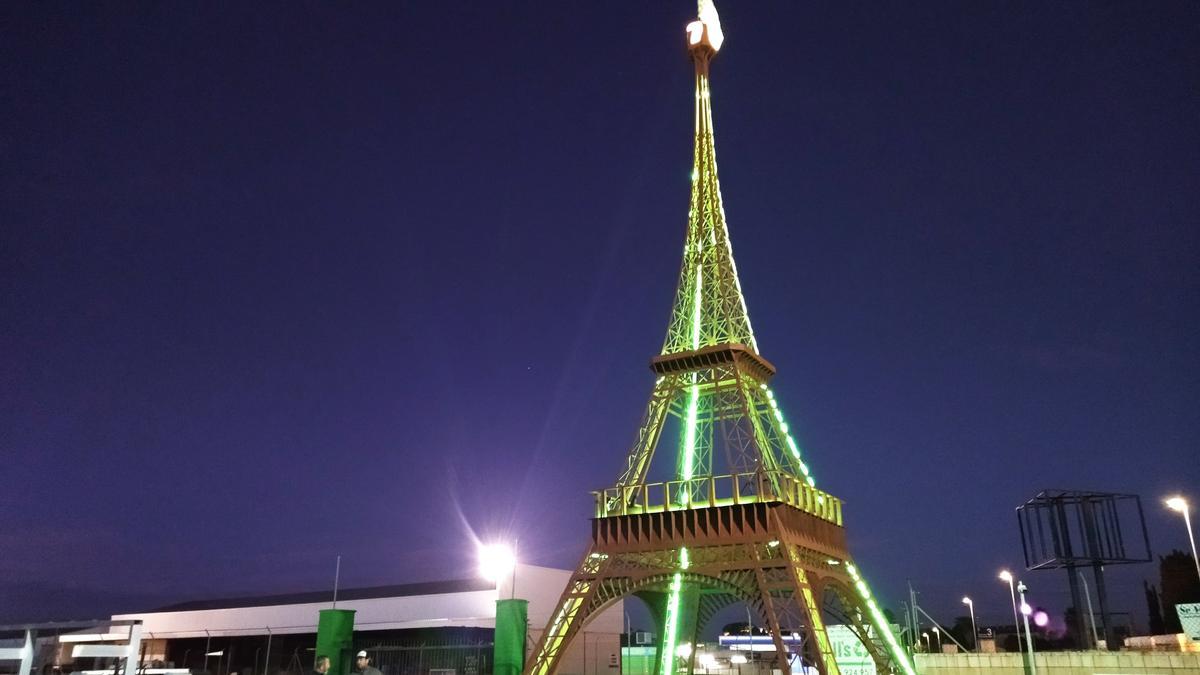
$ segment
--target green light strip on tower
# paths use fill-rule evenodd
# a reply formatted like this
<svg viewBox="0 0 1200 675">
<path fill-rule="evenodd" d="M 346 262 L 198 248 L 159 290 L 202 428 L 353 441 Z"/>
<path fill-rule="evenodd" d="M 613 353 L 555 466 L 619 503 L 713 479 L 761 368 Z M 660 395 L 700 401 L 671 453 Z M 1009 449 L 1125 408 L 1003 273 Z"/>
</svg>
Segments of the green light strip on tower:
<svg viewBox="0 0 1200 675">
<path fill-rule="evenodd" d="M 697 375 L 693 372 L 692 377 L 693 383 L 689 391 L 689 400 L 685 428 L 681 478 L 689 482 L 694 476 L 694 461 L 699 403 L 700 396 L 697 381 Z M 692 324 L 692 349 L 698 349 L 700 345 L 702 321 L 703 262 L 696 269 Z M 684 484 L 685 501 L 690 501 L 690 484 Z M 697 243 L 696 258 L 703 258 L 702 245 Z"/>
<path fill-rule="evenodd" d="M 679 621 L 681 595 L 683 582 L 682 577 L 682 572 L 676 572 L 673 576 L 670 586 L 670 594 L 666 610 L 666 616 L 664 628 L 664 639 L 660 675 L 675 675 L 676 670 L 675 666 Z M 681 546 L 680 553 L 680 565 L 682 571 L 690 567 L 690 558 L 687 548 Z"/>
<path fill-rule="evenodd" d="M 661 675 L 675 675 L 675 663 L 676 637 L 679 610 L 680 596 L 682 585 L 682 574 L 677 572 L 673 577 L 670 587 L 670 594 L 666 611 L 666 620 L 664 628 L 665 638 L 662 648 Z"/>
<path fill-rule="evenodd" d="M 690 387 L 684 443 L 684 456 L 682 476 L 683 481 L 690 481 L 694 476 L 694 459 L 700 396 L 698 384 L 694 384 Z M 691 487 L 690 483 L 684 483 L 684 502 L 690 501 L 690 493 Z"/>
<path fill-rule="evenodd" d="M 675 651 L 678 640 L 679 608 L 682 590 L 682 574 L 677 572 L 671 582 L 664 629 L 665 637 L 661 675 L 674 675 Z M 694 465 L 700 395 L 697 374 L 692 373 L 693 384 L 689 387 L 689 399 L 685 424 L 683 444 L 682 479 L 689 482 L 694 476 Z M 702 243 L 696 242 L 696 254 L 701 263 L 696 266 L 692 322 L 692 347 L 697 350 L 701 343 L 703 283 Z M 687 548 L 680 548 L 681 569 L 687 569 L 690 564 Z M 691 484 L 685 481 L 682 492 L 682 502 L 690 503 Z"/>
<path fill-rule="evenodd" d="M 886 618 L 873 598 L 865 581 L 852 563 L 846 562 L 846 569 L 854 581 L 854 586 L 868 609 L 876 629 L 884 639 L 893 657 L 900 665 L 906 675 L 917 675 L 905 652 L 894 635 Z"/>
<path fill-rule="evenodd" d="M 810 470 L 807 465 L 802 459 L 798 445 L 791 434 L 789 426 L 785 421 L 780 408 L 771 389 L 765 384 L 761 384 L 760 387 L 766 394 L 770 406 L 776 419 L 779 424 L 779 429 L 784 436 L 789 449 L 792 455 L 798 464 L 806 480 L 810 486 L 815 487 L 815 480 L 812 476 Z"/>
</svg>

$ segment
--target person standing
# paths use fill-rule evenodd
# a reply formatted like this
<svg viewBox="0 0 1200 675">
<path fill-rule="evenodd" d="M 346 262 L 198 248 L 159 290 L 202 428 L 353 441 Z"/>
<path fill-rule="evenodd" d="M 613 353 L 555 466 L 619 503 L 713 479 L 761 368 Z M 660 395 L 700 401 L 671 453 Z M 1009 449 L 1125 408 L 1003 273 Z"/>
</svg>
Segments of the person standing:
<svg viewBox="0 0 1200 675">
<path fill-rule="evenodd" d="M 326 675 L 328 672 L 331 664 L 329 657 L 322 655 L 318 655 L 315 660 L 311 675 Z"/>
<path fill-rule="evenodd" d="M 382 675 L 380 670 L 370 665 L 370 659 L 366 651 L 364 650 L 358 652 L 356 656 L 355 667 L 352 671 L 353 675 Z"/>
</svg>

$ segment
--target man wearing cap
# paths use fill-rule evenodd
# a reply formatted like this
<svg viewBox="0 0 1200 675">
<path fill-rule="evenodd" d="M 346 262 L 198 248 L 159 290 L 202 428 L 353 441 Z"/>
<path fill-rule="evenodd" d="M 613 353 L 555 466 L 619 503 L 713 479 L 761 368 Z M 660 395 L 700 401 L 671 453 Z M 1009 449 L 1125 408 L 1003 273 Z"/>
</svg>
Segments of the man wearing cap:
<svg viewBox="0 0 1200 675">
<path fill-rule="evenodd" d="M 370 659 L 366 651 L 364 650 L 358 652 L 356 656 L 355 667 L 352 671 L 353 675 L 382 675 L 381 671 L 369 664 Z"/>
</svg>

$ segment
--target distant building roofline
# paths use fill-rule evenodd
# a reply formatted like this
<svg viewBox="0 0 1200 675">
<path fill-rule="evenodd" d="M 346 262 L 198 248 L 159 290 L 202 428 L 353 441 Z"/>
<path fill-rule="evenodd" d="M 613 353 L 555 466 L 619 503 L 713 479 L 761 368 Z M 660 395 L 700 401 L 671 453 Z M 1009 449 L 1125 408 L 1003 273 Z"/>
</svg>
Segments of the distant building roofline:
<svg viewBox="0 0 1200 675">
<path fill-rule="evenodd" d="M 495 583 L 482 579 L 463 579 L 458 580 L 423 582 L 394 585 L 339 589 L 337 596 L 338 602 L 370 599 L 490 591 L 497 589 Z M 187 601 L 157 608 L 149 612 L 176 612 L 319 603 L 333 603 L 333 590 L 329 590 L 267 595 L 209 599 Z"/>
</svg>

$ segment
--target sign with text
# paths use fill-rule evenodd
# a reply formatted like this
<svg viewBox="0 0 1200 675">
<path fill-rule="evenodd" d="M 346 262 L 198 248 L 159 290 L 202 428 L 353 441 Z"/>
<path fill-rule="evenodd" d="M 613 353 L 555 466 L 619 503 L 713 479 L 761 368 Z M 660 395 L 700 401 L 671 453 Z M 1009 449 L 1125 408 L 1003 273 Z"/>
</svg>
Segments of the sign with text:
<svg viewBox="0 0 1200 675">
<path fill-rule="evenodd" d="M 1183 631 L 1194 641 L 1200 641 L 1200 603 L 1189 603 L 1187 604 L 1177 604 L 1176 609 Z"/>
<path fill-rule="evenodd" d="M 842 675 L 877 675 L 875 664 L 869 652 L 851 629 L 845 625 L 833 624 L 827 626 L 827 633 L 830 639 L 835 660 Z"/>
</svg>

